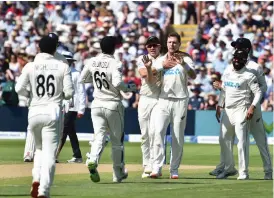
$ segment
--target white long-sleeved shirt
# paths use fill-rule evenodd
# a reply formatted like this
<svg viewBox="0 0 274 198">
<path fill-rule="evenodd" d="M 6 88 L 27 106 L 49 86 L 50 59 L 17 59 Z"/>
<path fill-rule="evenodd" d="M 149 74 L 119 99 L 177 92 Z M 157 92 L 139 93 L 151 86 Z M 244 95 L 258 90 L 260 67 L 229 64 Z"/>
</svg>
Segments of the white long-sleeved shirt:
<svg viewBox="0 0 274 198">
<path fill-rule="evenodd" d="M 161 86 L 162 72 L 157 72 L 156 76 L 156 82 L 152 84 L 149 84 L 147 83 L 145 78 L 142 78 L 142 85 L 140 91 L 140 95 L 149 97 L 158 98 L 161 90 Z M 142 60 L 143 56 L 139 56 L 137 59 L 137 63 L 138 69 L 139 70 L 143 68 L 146 68 Z M 155 58 L 149 55 L 148 54 L 149 59 L 153 60 L 152 61 L 152 64 L 155 64 L 156 60 L 157 60 L 161 57 L 159 55 L 155 60 Z"/>
<path fill-rule="evenodd" d="M 167 56 L 167 54 L 157 59 L 153 65 L 157 71 L 159 71 L 163 70 L 163 75 L 162 82 L 161 91 L 159 97 L 160 98 L 177 98 L 182 99 L 189 98 L 189 95 L 187 87 L 188 81 L 188 77 L 186 69 L 180 64 L 178 64 L 172 68 L 168 69 L 163 69 L 163 63 Z M 194 70 L 194 63 L 192 59 L 188 56 L 184 56 L 183 59 L 185 64 L 187 64 L 190 68 Z"/>
<path fill-rule="evenodd" d="M 56 59 L 52 55 L 44 53 L 40 53 L 36 55 L 36 60 L 25 65 L 20 76 L 16 85 L 15 89 L 18 95 L 22 95 L 27 97 L 31 99 L 29 107 L 39 106 L 43 106 L 51 103 L 55 103 L 61 107 L 63 99 L 70 99 L 74 92 L 72 82 L 70 69 L 68 65 Z M 28 91 L 28 86 L 30 86 L 30 91 Z"/>
<path fill-rule="evenodd" d="M 104 54 L 100 54 L 95 57 L 91 58 L 82 70 L 80 80 L 81 83 L 92 83 L 94 86 L 94 91 L 93 96 L 95 99 L 107 101 L 120 101 L 122 98 L 120 93 L 120 89 L 125 92 L 130 91 L 128 85 L 123 82 L 122 77 L 122 63 L 114 59 L 115 58 L 111 55 Z"/>
<path fill-rule="evenodd" d="M 258 81 L 259 85 L 260 88 L 262 93 L 265 93 L 267 89 L 267 86 L 263 69 L 255 62 L 250 60 L 248 60 L 247 64 L 246 62 L 246 67 L 248 71 L 249 71 L 255 75 Z M 225 98 L 222 91 L 221 90 L 219 97 L 218 105 L 222 107 L 224 107 L 225 103 Z M 233 71 L 233 66 L 231 63 L 225 70 L 223 76 L 227 73 Z M 253 100 L 253 96 L 252 94 L 252 98 Z"/>
<path fill-rule="evenodd" d="M 222 94 L 224 94 L 225 102 L 225 107 L 227 108 L 248 107 L 252 105 L 256 106 L 260 101 L 262 97 L 262 92 L 259 86 L 258 80 L 257 80 L 256 76 L 245 67 L 238 71 L 232 70 L 231 71 L 224 74 L 223 77 L 222 90 Z M 252 95 L 254 95 L 254 99 L 252 101 Z"/>
<path fill-rule="evenodd" d="M 66 107 L 67 107 L 69 111 L 74 111 L 79 113 L 80 114 L 84 114 L 86 105 L 86 96 L 84 84 L 80 83 L 80 72 L 75 69 L 76 68 L 71 67 L 71 72 L 73 87 L 75 91 L 73 97 L 69 100 L 65 100 L 64 103 Z"/>
</svg>

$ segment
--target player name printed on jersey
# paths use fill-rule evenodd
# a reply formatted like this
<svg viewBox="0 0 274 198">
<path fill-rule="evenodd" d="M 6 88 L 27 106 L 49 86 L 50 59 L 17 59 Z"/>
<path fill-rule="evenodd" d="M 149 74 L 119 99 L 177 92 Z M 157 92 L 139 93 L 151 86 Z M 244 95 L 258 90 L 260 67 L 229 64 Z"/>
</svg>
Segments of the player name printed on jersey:
<svg viewBox="0 0 274 198">
<path fill-rule="evenodd" d="M 92 67 L 108 68 L 109 68 L 109 62 L 105 61 L 103 62 L 99 61 L 99 62 L 94 61 L 92 65 Z"/>
<path fill-rule="evenodd" d="M 58 64 L 35 64 L 35 70 L 47 71 L 51 71 L 58 70 Z"/>
</svg>

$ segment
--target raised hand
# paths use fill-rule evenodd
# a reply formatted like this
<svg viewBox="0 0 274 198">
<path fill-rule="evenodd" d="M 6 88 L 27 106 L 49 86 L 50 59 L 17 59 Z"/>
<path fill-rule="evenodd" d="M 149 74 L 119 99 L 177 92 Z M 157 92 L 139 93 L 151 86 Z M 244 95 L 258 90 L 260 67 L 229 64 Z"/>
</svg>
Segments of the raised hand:
<svg viewBox="0 0 274 198">
<path fill-rule="evenodd" d="M 164 68 L 169 69 L 167 68 L 171 68 L 177 65 L 179 63 L 173 58 L 175 57 L 169 57 L 171 58 L 166 58 L 163 62 L 163 64 Z"/>
<path fill-rule="evenodd" d="M 183 53 L 177 52 L 173 54 L 173 59 L 179 64 L 183 65 L 184 63 L 183 57 L 182 54 Z"/>
<path fill-rule="evenodd" d="M 151 68 L 152 64 L 151 58 L 150 60 L 148 56 L 148 55 L 144 55 L 142 59 L 142 61 L 144 64 L 146 68 Z"/>
</svg>

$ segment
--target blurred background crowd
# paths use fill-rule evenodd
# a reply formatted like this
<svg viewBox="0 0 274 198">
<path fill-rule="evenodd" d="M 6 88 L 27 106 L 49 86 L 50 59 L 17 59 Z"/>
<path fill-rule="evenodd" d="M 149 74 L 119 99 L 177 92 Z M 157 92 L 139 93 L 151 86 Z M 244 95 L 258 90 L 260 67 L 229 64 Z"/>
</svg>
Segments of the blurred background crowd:
<svg viewBox="0 0 274 198">
<path fill-rule="evenodd" d="M 274 22 L 273 9 L 273 2 L 269 1 L 262 2 L 258 1 L 200 2 L 189 1 L 151 2 L 136 1 L 126 2 L 109 1 L 86 2 L 82 1 L 72 2 L 64 1 L 60 2 L 54 1 L 48 2 L 44 1 L 36 2 L 11 2 L 5 1 L 0 3 L 0 101 L 2 105 L 12 105 L 27 106 L 26 100 L 17 96 L 14 90 L 15 83 L 25 64 L 33 60 L 38 51 L 38 43 L 42 36 L 54 31 L 59 35 L 59 39 L 74 55 L 76 69 L 81 71 L 87 60 L 100 52 L 100 40 L 106 35 L 118 36 L 120 42 L 114 56 L 121 61 L 123 65 L 124 82 L 133 82 L 140 88 L 141 82 L 137 69 L 136 62 L 137 57 L 146 53 L 145 46 L 146 39 L 150 36 L 154 35 L 160 38 L 163 43 L 162 47 L 163 53 L 167 51 L 164 42 L 172 24 L 196 24 L 197 28 L 195 36 L 182 50 L 187 52 L 193 57 L 198 75 L 196 80 L 189 82 L 189 91 L 191 96 L 188 109 L 199 110 L 214 110 L 218 99 L 218 91 L 212 87 L 213 80 L 220 79 L 225 68 L 231 63 L 233 49 L 229 44 L 241 36 L 250 39 L 253 45 L 252 59 L 257 62 L 264 70 L 268 89 L 262 102 L 262 110 L 267 111 L 273 111 L 273 26 Z M 125 107 L 138 108 L 139 93 L 123 93 L 123 103 Z M 93 91 L 93 86 L 87 83 L 86 88 L 88 105 L 93 99 L 92 95 Z M 178 32 L 183 37 L 185 32 Z"/>
</svg>

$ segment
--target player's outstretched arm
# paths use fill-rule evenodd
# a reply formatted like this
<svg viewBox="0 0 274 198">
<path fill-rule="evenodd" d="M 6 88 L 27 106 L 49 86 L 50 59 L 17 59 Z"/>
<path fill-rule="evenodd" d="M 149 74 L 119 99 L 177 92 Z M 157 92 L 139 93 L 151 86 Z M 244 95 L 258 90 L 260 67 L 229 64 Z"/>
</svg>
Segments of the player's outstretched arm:
<svg viewBox="0 0 274 198">
<path fill-rule="evenodd" d="M 72 81 L 71 72 L 68 65 L 64 63 L 65 67 L 63 82 L 63 88 L 64 98 L 67 100 L 71 99 L 74 93 L 73 85 Z"/>
<path fill-rule="evenodd" d="M 77 75 L 77 89 L 79 100 L 79 107 L 78 114 L 80 114 L 84 115 L 86 104 L 86 95 L 85 88 L 84 84 L 80 83 L 80 73 L 78 77 Z"/>
<path fill-rule="evenodd" d="M 89 62 L 91 62 L 90 60 L 87 65 L 85 65 L 81 73 L 79 82 L 83 84 L 86 83 L 93 83 L 93 79 L 92 74 L 89 69 Z"/>
<path fill-rule="evenodd" d="M 258 65 L 257 73 L 258 73 L 257 79 L 258 79 L 259 86 L 263 94 L 264 93 L 267 91 L 267 86 L 264 72 L 262 67 Z"/>
<path fill-rule="evenodd" d="M 248 119 L 246 120 L 250 120 L 253 117 L 254 111 L 257 105 L 261 103 L 260 102 L 262 97 L 262 92 L 259 86 L 258 80 L 257 79 L 255 75 L 254 75 L 250 78 L 248 78 L 248 85 L 250 89 L 254 95 L 254 99 L 253 99 L 252 103 L 247 112 L 246 118 Z"/>
<path fill-rule="evenodd" d="M 258 80 L 257 79 L 255 75 L 252 76 L 252 77 L 247 80 L 249 80 L 248 85 L 250 88 L 250 89 L 254 95 L 254 100 L 253 98 L 252 105 L 254 105 L 255 107 L 259 104 L 263 94 L 259 86 Z"/>
<path fill-rule="evenodd" d="M 112 83 L 115 88 L 120 90 L 124 92 L 132 92 L 137 90 L 137 88 L 135 84 L 127 84 L 123 82 L 122 77 L 122 64 L 119 62 L 116 61 L 111 64 L 114 64 L 112 68 Z"/>
<path fill-rule="evenodd" d="M 196 73 L 194 68 L 195 68 L 193 60 L 188 56 L 184 56 L 186 57 L 183 57 L 182 62 L 183 67 L 186 69 L 188 76 L 192 79 L 196 79 Z"/>
<path fill-rule="evenodd" d="M 30 65 L 28 64 L 26 65 L 25 66 L 22 71 L 22 74 L 20 75 L 15 87 L 15 91 L 16 91 L 18 95 L 24 96 L 28 98 L 30 97 L 30 90 L 29 92 L 28 88 L 30 84 L 29 75 L 29 67 Z"/>
</svg>

